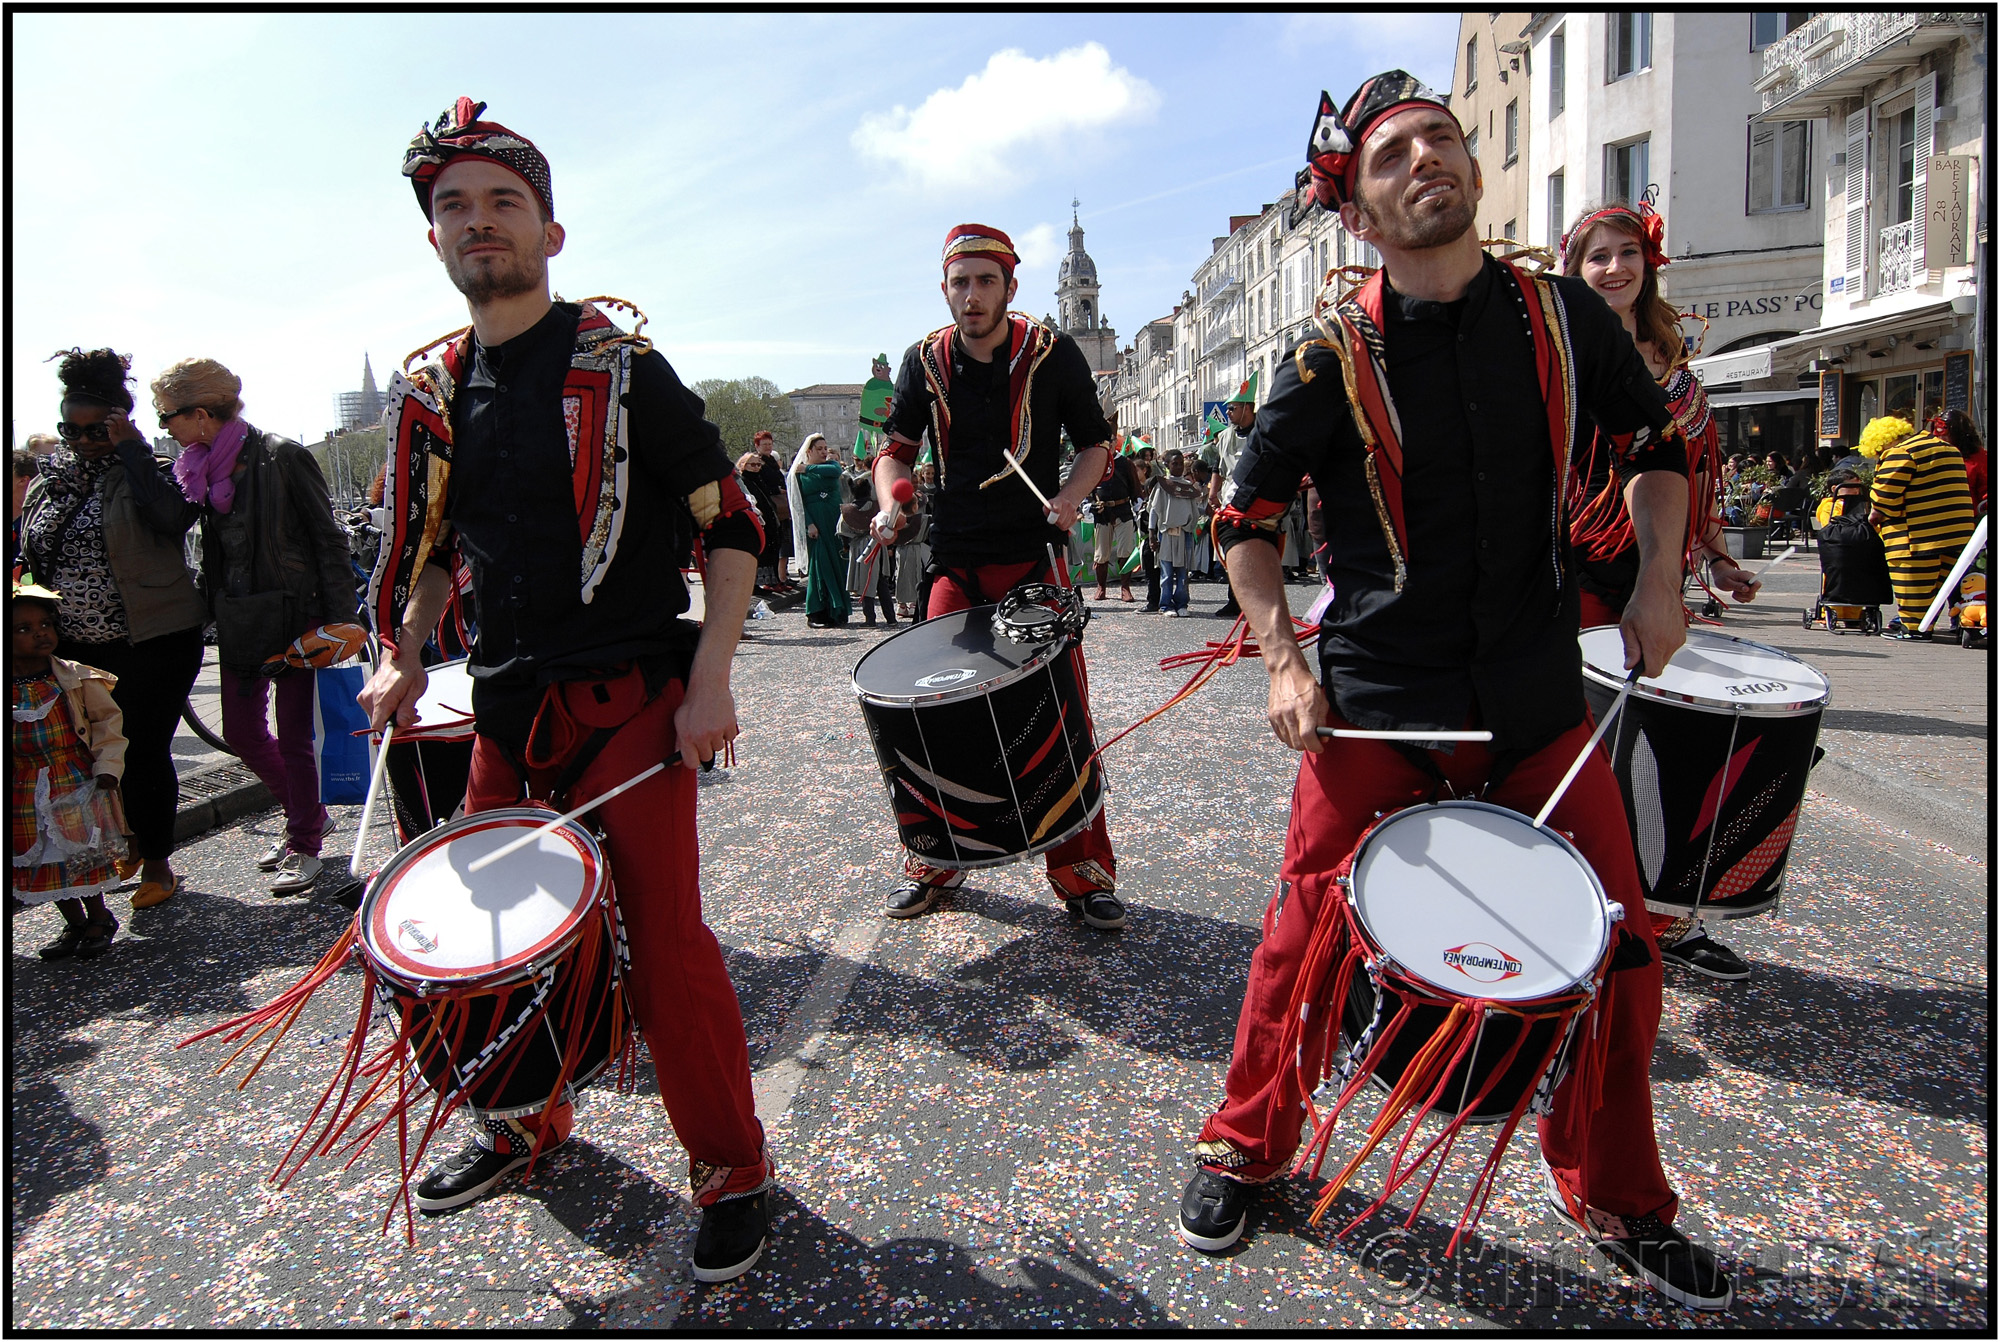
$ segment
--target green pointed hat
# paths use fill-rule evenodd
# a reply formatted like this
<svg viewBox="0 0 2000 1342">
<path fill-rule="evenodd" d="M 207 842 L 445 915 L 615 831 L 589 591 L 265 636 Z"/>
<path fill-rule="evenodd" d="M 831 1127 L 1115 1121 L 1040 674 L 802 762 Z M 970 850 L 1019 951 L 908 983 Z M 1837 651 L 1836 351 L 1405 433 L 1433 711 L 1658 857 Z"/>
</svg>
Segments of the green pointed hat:
<svg viewBox="0 0 2000 1342">
<path fill-rule="evenodd" d="M 1249 378 L 1242 383 L 1237 392 L 1226 404 L 1232 404 L 1243 403 L 1255 406 L 1257 398 L 1257 391 L 1259 372 L 1253 371 Z"/>
<path fill-rule="evenodd" d="M 1219 415 L 1211 411 L 1205 423 L 1206 435 L 1211 438 L 1218 436 L 1227 425 Z"/>
</svg>

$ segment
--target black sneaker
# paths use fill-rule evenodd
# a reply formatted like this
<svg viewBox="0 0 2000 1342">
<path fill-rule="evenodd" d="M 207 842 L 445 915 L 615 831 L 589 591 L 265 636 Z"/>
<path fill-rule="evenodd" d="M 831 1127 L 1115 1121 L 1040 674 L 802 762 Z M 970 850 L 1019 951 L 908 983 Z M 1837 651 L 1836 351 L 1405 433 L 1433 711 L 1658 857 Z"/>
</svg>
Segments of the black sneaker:
<svg viewBox="0 0 2000 1342">
<path fill-rule="evenodd" d="M 1661 946 L 1661 956 L 1665 963 L 1718 979 L 1735 981 L 1749 978 L 1751 968 L 1735 951 L 1701 933 L 1697 933 L 1671 946 Z"/>
<path fill-rule="evenodd" d="M 765 1196 L 762 1192 L 750 1196 L 721 1200 L 705 1208 L 693 1255 L 693 1272 L 697 1281 L 708 1283 L 726 1282 L 743 1274 L 758 1262 L 768 1238 L 768 1218 Z"/>
<path fill-rule="evenodd" d="M 462 1206 L 481 1198 L 511 1173 L 528 1165 L 528 1154 L 508 1155 L 494 1152 L 472 1141 L 458 1153 L 442 1162 L 415 1190 L 414 1205 L 424 1212 L 438 1212 Z"/>
<path fill-rule="evenodd" d="M 1893 622 L 1881 632 L 1881 638 L 1897 641 L 1932 641 L 1931 632 L 1911 629 L 1898 622 Z"/>
<path fill-rule="evenodd" d="M 1104 930 L 1118 930 L 1127 926 L 1126 910 L 1114 891 L 1094 891 L 1084 895 L 1065 898 L 1065 905 L 1071 913 L 1081 917 L 1086 924 Z"/>
<path fill-rule="evenodd" d="M 1218 1253 L 1240 1240 L 1246 1225 L 1248 1208 L 1256 1199 L 1259 1187 L 1234 1180 L 1204 1168 L 1198 1170 L 1184 1192 L 1176 1227 L 1179 1237 L 1191 1247 L 1206 1253 Z"/>
<path fill-rule="evenodd" d="M 901 919 L 915 918 L 929 911 L 946 889 L 911 877 L 891 889 L 886 898 L 884 912 L 887 917 Z"/>
<path fill-rule="evenodd" d="M 1653 1215 L 1614 1218 L 1622 1234 L 1615 1237 L 1587 1227 L 1571 1209 L 1551 1170 L 1543 1165 L 1547 1198 L 1561 1220 L 1584 1235 L 1599 1255 L 1642 1280 L 1678 1305 L 1701 1311 L 1725 1311 L 1733 1304 L 1733 1284 L 1710 1251 Z"/>
</svg>

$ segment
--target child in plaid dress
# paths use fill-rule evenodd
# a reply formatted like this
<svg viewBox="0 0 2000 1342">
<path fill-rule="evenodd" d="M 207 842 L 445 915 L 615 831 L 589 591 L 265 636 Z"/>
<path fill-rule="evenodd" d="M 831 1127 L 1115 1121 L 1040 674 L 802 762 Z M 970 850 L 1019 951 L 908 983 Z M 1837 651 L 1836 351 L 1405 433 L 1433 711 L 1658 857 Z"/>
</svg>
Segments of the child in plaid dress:
<svg viewBox="0 0 2000 1342">
<path fill-rule="evenodd" d="M 13 896 L 26 903 L 57 902 L 66 923 L 62 935 L 39 952 L 43 959 L 94 958 L 108 948 L 120 925 L 105 905 L 103 893 L 115 880 L 112 861 L 125 850 L 116 795 L 126 747 L 121 712 L 110 695 L 113 679 L 102 671 L 54 656 L 58 594 L 40 587 L 16 582 L 10 600 L 12 741 L 10 840 Z"/>
</svg>

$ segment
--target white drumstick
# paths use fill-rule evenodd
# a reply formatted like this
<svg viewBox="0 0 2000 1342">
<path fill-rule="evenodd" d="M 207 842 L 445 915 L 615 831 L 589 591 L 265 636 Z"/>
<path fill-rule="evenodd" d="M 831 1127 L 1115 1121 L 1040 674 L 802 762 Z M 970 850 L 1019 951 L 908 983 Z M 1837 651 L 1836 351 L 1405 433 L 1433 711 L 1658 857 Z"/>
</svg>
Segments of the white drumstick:
<svg viewBox="0 0 2000 1342">
<path fill-rule="evenodd" d="M 369 787 L 364 803 L 350 860 L 350 873 L 357 878 L 361 876 L 360 862 L 366 845 L 371 821 L 385 775 L 388 750 L 393 734 L 393 717 L 383 728 Z"/>
<path fill-rule="evenodd" d="M 1759 581 L 1765 573 L 1775 566 L 1796 554 L 1798 548 L 1795 544 L 1787 547 L 1783 552 L 1766 562 L 1750 573 L 1750 578 L 1753 583 Z"/>
<path fill-rule="evenodd" d="M 624 782 L 570 811 L 556 817 L 468 864 L 467 873 L 476 873 L 504 858 L 662 771 L 680 758 L 677 751 L 670 759 L 655 764 Z"/>
<path fill-rule="evenodd" d="M 1558 804 L 1620 711 L 1643 670 L 1643 662 L 1631 670 L 1613 702 L 1584 747 L 1562 778 L 1554 792 L 1533 820 L 1534 826 L 1541 827 Z"/>
<path fill-rule="evenodd" d="M 1377 730 L 1319 727 L 1315 731 L 1321 738 L 1342 738 L 1384 740 L 1489 742 L 1493 739 L 1492 732 L 1485 730 L 1461 731 L 1399 730 Z"/>
<path fill-rule="evenodd" d="M 1053 525 L 1055 518 L 1055 509 L 1052 501 L 1035 483 L 1012 455 L 1003 451 L 1003 459 L 1007 468 L 1011 469 L 1027 486 L 1044 507 Z"/>
<path fill-rule="evenodd" d="M 1981 517 L 1965 549 L 1937 593 L 1919 626 L 1920 632 L 1928 632 L 1939 617 L 1951 593 L 1970 569 L 1986 542 L 1988 518 Z"/>
</svg>

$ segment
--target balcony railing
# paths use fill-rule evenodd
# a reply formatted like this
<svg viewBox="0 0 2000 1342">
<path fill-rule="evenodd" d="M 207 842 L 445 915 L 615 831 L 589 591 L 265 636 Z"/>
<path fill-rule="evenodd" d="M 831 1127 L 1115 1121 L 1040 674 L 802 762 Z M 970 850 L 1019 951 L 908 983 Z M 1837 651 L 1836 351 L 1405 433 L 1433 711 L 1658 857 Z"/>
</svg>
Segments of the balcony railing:
<svg viewBox="0 0 2000 1342">
<path fill-rule="evenodd" d="M 1883 294 L 1901 292 L 1923 282 L 1926 275 L 1918 270 L 1922 259 L 1915 253 L 1914 222 L 1907 221 L 1881 230 L 1879 235 L 1877 292 Z"/>
<path fill-rule="evenodd" d="M 1231 308 L 1209 322 L 1201 341 L 1200 352 L 1205 357 L 1230 346 L 1243 344 L 1245 335 L 1242 309 L 1240 304 L 1234 304 Z"/>
<path fill-rule="evenodd" d="M 1224 263 L 1212 268 L 1200 287 L 1200 302 L 1205 305 L 1227 298 L 1232 290 L 1240 291 L 1243 284 L 1241 273 L 1234 267 Z"/>
<path fill-rule="evenodd" d="M 1842 11 L 1823 14 L 1763 49 L 1763 75 L 1755 84 L 1762 97 L 1761 110 L 1767 110 L 1865 61 L 1888 45 L 1915 37 L 1922 28 L 1977 28 L 1977 15 L 1953 12 Z"/>
</svg>

